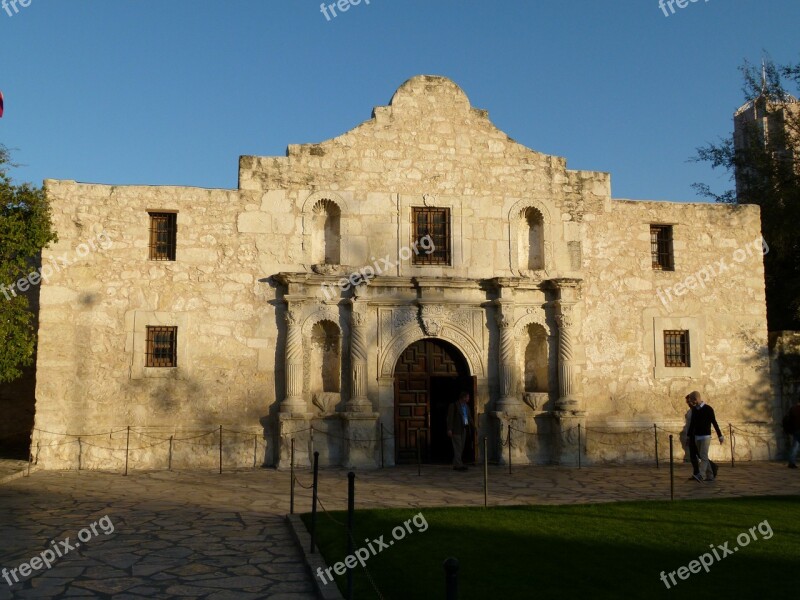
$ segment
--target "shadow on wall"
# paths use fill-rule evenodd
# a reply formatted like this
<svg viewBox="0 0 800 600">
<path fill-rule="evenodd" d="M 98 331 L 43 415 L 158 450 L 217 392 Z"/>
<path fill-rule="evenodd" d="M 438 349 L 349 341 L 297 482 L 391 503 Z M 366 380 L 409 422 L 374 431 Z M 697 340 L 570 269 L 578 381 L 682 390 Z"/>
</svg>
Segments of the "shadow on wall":
<svg viewBox="0 0 800 600">
<path fill-rule="evenodd" d="M 11 382 L 0 384 L 0 440 L 0 458 L 28 460 L 29 454 L 31 435 L 34 424 L 35 407 L 36 367 L 38 340 L 34 347 L 33 364 L 22 369 L 22 376 Z M 30 287 L 25 293 L 33 316 L 32 327 L 38 333 L 40 285 Z M 41 256 L 38 254 L 32 266 L 38 269 L 41 265 Z M 5 300 L 0 296 L 0 302 Z"/>
</svg>

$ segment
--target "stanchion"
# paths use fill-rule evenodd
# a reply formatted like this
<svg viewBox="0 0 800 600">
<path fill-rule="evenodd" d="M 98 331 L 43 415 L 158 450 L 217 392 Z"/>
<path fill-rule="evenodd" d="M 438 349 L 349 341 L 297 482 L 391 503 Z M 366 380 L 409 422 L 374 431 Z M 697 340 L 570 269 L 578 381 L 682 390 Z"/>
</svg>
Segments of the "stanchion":
<svg viewBox="0 0 800 600">
<path fill-rule="evenodd" d="M 290 466 L 290 478 L 291 482 L 290 487 L 290 514 L 294 514 L 295 483 L 294 467 L 295 443 L 295 439 L 291 438 Z"/>
<path fill-rule="evenodd" d="M 670 470 L 670 495 L 671 501 L 674 501 L 674 459 L 673 440 L 673 436 L 671 433 L 669 436 L 669 448 Z"/>
<path fill-rule="evenodd" d="M 384 427 L 382 423 L 380 425 L 380 464 L 381 468 L 384 468 Z"/>
<path fill-rule="evenodd" d="M 508 458 L 509 476 L 512 472 L 512 440 L 511 436 L 512 429 L 510 423 L 508 426 L 508 434 L 507 438 L 508 446 Z"/>
<path fill-rule="evenodd" d="M 417 456 L 418 476 L 421 476 L 421 459 L 420 436 L 420 431 L 418 428 L 416 431 L 416 446 Z"/>
<path fill-rule="evenodd" d="M 128 472 L 129 451 L 130 431 L 130 426 L 127 426 L 126 442 L 126 446 L 125 465 L 124 476 L 127 476 Z"/>
<path fill-rule="evenodd" d="M 656 469 L 660 468 L 659 464 L 658 445 L 657 426 L 658 425 L 654 424 L 654 429 L 655 451 L 655 455 Z"/>
<path fill-rule="evenodd" d="M 731 467 L 734 468 L 735 466 L 734 447 L 733 428 L 732 424 L 729 424 L 729 432 L 731 452 Z"/>
<path fill-rule="evenodd" d="M 354 502 L 355 488 L 355 473 L 351 470 L 348 474 L 348 508 L 347 531 L 347 552 L 346 556 L 352 556 L 354 551 L 353 537 L 354 521 Z M 354 568 L 348 568 L 347 575 L 347 600 L 353 600 L 353 584 Z"/>
<path fill-rule="evenodd" d="M 257 441 L 258 437 L 257 434 L 254 434 L 254 463 L 253 468 L 257 468 Z"/>
<path fill-rule="evenodd" d="M 223 446 L 222 437 L 223 434 L 222 429 L 222 425 L 220 425 L 219 428 L 219 473 L 222 474 L 222 444 Z"/>
<path fill-rule="evenodd" d="M 27 468 L 27 474 L 26 476 L 30 477 L 31 462 L 32 464 L 33 456 L 32 449 L 29 449 L 29 458 Z"/>
<path fill-rule="evenodd" d="M 314 450 L 313 469 L 313 480 L 312 503 L 311 530 L 310 532 L 311 538 L 310 554 L 315 553 L 315 544 L 316 522 L 317 507 L 318 487 L 318 464 L 319 452 Z"/>
<path fill-rule="evenodd" d="M 81 437 L 77 437 L 78 449 L 78 471 L 80 471 L 82 466 L 82 444 Z"/>
<path fill-rule="evenodd" d="M 581 455 L 582 441 L 581 428 L 581 424 L 579 423 L 577 427 L 578 429 L 578 453 L 577 451 L 578 466 L 579 470 L 581 467 Z"/>
<path fill-rule="evenodd" d="M 458 596 L 458 580 L 459 562 L 456 558 L 450 557 L 444 561 L 446 595 L 446 600 L 457 600 Z"/>
<path fill-rule="evenodd" d="M 168 463 L 168 470 L 171 471 L 172 464 L 173 450 L 173 435 L 171 435 L 169 439 Z"/>
<path fill-rule="evenodd" d="M 484 469 L 484 506 L 488 508 L 488 458 L 487 449 L 488 445 L 486 436 L 484 436 L 483 441 L 483 447 Z"/>
</svg>

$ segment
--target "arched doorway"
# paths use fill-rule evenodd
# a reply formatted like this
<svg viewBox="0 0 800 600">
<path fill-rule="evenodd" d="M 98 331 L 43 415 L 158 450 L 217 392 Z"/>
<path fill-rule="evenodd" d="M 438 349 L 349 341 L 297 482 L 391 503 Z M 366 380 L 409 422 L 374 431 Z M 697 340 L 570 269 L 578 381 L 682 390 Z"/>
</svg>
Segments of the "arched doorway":
<svg viewBox="0 0 800 600">
<path fill-rule="evenodd" d="M 416 463 L 418 442 L 422 461 L 428 463 L 446 463 L 452 461 L 452 448 L 447 433 L 446 419 L 448 406 L 456 401 L 460 390 L 470 392 L 470 408 L 474 417 L 474 384 L 464 357 L 452 344 L 436 339 L 422 339 L 408 346 L 398 359 L 394 372 L 395 434 L 395 460 L 397 464 Z M 465 447 L 464 460 L 471 463 L 475 457 L 475 444 L 473 435 Z"/>
</svg>

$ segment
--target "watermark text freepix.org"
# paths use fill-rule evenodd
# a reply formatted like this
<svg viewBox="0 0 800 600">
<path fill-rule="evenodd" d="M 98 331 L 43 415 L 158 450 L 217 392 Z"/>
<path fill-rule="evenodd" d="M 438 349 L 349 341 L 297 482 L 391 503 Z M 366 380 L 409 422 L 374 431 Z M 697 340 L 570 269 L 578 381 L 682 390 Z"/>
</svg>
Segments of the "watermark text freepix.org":
<svg viewBox="0 0 800 600">
<path fill-rule="evenodd" d="M 415 526 L 420 533 L 428 530 L 428 523 L 421 512 L 392 529 L 393 540 L 384 541 L 384 534 L 373 540 L 366 538 L 367 546 L 356 549 L 354 554 L 348 555 L 345 559 L 324 570 L 320 566 L 317 570 L 316 574 L 325 586 L 333 580 L 332 571 L 338 575 L 344 575 L 348 569 L 353 569 L 359 564 L 364 568 L 367 560 L 393 545 L 397 541 L 401 540 L 408 534 L 415 533 L 410 524 Z"/>
<path fill-rule="evenodd" d="M 374 261 L 372 265 L 368 265 L 363 267 L 346 278 L 342 278 L 334 284 L 322 283 L 322 289 L 328 301 L 336 296 L 335 287 L 339 287 L 342 292 L 347 291 L 351 286 L 357 286 L 361 283 L 369 283 L 372 278 L 383 273 L 387 269 L 392 269 L 396 264 L 390 260 L 390 255 L 387 255 L 377 261 L 374 256 L 369 259 Z M 420 251 L 420 246 L 428 255 L 437 250 L 430 235 L 426 235 L 418 240 L 414 241 L 410 248 L 406 246 L 399 251 L 399 256 L 400 260 L 408 260 L 412 254 L 419 255 Z"/>
<path fill-rule="evenodd" d="M 738 248 L 732 254 L 733 263 L 728 263 L 725 258 L 721 258 L 713 264 L 709 264 L 684 278 L 682 282 L 677 283 L 673 286 L 668 286 L 663 289 L 658 287 L 655 292 L 664 306 L 668 308 L 668 303 L 673 300 L 672 293 L 677 297 L 684 295 L 689 290 L 705 289 L 706 285 L 711 279 L 719 276 L 737 264 L 743 262 L 749 257 L 766 255 L 769 251 L 769 247 L 763 237 L 759 236 L 755 241 L 745 244 L 744 248 Z"/>
<path fill-rule="evenodd" d="M 330 4 L 322 3 L 319 9 L 329 23 L 331 20 L 331 15 L 335 19 L 338 15 L 336 9 L 343 13 L 349 10 L 351 6 L 356 6 L 360 4 L 362 0 L 337 0 Z M 366 5 L 370 5 L 370 0 L 363 0 Z"/>
<path fill-rule="evenodd" d="M 687 7 L 691 3 L 695 3 L 700 0 L 659 0 L 658 7 L 664 12 L 665 18 L 676 12 L 674 6 L 677 5 L 677 7 L 682 9 Z M 668 7 L 670 12 L 667 12 L 667 7 Z M 706 3 L 710 0 L 705 0 Z"/>
<path fill-rule="evenodd" d="M 81 543 L 89 542 L 94 537 L 99 536 L 98 527 L 106 537 L 114 532 L 114 526 L 109 516 L 106 515 L 82 529 L 77 533 L 78 541 L 71 543 L 69 536 L 60 541 L 50 540 L 51 547 L 46 549 L 26 562 L 21 563 L 18 567 L 11 569 L 3 568 L 0 573 L 10 587 L 20 582 L 20 577 L 24 578 L 42 569 L 50 569 L 55 561 L 69 553 L 70 551 L 80 547 Z"/>
<path fill-rule="evenodd" d="M 26 8 L 30 6 L 33 0 L 1 0 L 0 5 L 3 10 L 7 13 L 9 17 L 13 17 L 14 15 L 19 13 L 19 7 Z"/>
<path fill-rule="evenodd" d="M 46 281 L 56 273 L 76 262 L 80 258 L 83 258 L 93 251 L 110 249 L 113 244 L 111 239 L 105 231 L 96 235 L 97 244 L 93 238 L 78 245 L 75 252 L 79 258 L 71 259 L 65 253 L 56 260 L 51 260 L 26 276 L 8 285 L 0 284 L 0 291 L 7 300 L 17 296 L 17 291 L 25 293 L 30 287 L 38 285 L 42 281 Z"/>
<path fill-rule="evenodd" d="M 661 571 L 660 578 L 668 590 L 672 587 L 669 582 L 674 586 L 678 583 L 675 578 L 676 573 L 680 580 L 686 580 L 693 574 L 699 573 L 703 569 L 708 573 L 714 562 L 718 562 L 742 548 L 750 544 L 751 540 L 755 541 L 759 539 L 756 534 L 757 530 L 761 535 L 763 540 L 769 540 L 774 534 L 768 521 L 764 520 L 756 526 L 752 527 L 747 531 L 739 534 L 736 539 L 738 546 L 729 549 L 729 542 L 719 545 L 710 544 L 711 552 L 704 553 L 695 560 L 690 561 L 687 566 L 682 566 L 675 570 L 667 573 Z"/>
</svg>

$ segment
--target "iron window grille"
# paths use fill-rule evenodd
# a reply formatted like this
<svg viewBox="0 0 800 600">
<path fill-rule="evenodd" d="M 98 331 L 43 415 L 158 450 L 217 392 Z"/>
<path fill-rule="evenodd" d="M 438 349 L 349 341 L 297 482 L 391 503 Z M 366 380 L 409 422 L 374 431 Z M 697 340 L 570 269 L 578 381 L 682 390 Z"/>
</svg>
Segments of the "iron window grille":
<svg viewBox="0 0 800 600">
<path fill-rule="evenodd" d="M 412 254 L 412 264 L 419 265 L 451 265 L 450 222 L 450 208 L 413 207 L 412 211 L 413 225 L 413 239 L 419 249 L 422 245 L 420 241 L 428 235 L 433 243 L 434 250 L 428 254 L 424 249 Z M 431 247 L 426 243 L 424 247 Z"/>
<path fill-rule="evenodd" d="M 690 357 L 689 332 L 684 330 L 664 330 L 664 354 L 666 367 L 690 367 Z"/>
<path fill-rule="evenodd" d="M 177 327 L 171 326 L 148 326 L 146 336 L 146 367 L 177 367 Z"/>
<path fill-rule="evenodd" d="M 162 213 L 150 212 L 150 233 L 149 240 L 150 260 L 161 261 L 176 261 L 177 213 Z"/>
<path fill-rule="evenodd" d="M 670 271 L 674 270 L 673 242 L 672 229 L 672 225 L 650 225 L 652 268 L 655 270 Z"/>
</svg>

